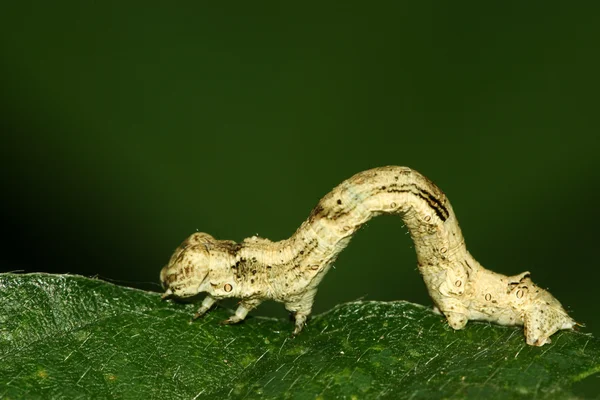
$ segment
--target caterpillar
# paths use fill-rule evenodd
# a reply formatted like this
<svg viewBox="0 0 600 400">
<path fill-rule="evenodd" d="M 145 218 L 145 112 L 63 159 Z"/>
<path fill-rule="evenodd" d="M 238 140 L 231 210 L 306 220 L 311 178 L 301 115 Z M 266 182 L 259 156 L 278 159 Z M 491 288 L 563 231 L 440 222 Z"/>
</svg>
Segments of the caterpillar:
<svg viewBox="0 0 600 400">
<path fill-rule="evenodd" d="M 235 313 L 222 323 L 233 324 L 243 321 L 249 312 L 267 299 L 282 302 L 295 319 L 294 336 L 301 332 L 311 312 L 318 285 L 357 230 L 373 217 L 383 214 L 400 215 L 414 243 L 418 267 L 434 305 L 434 310 L 445 317 L 450 327 L 456 330 L 463 329 L 469 320 L 489 321 L 501 325 L 523 325 L 527 344 L 537 346 L 552 342 L 549 337 L 560 329 L 571 329 L 577 324 L 552 295 L 532 282 L 528 271 L 509 277 L 486 269 L 468 252 L 454 212 L 444 193 L 425 176 L 407 167 L 387 166 L 361 172 L 344 181 L 320 200 L 309 216 L 289 239 L 274 242 L 254 235 L 239 242 L 218 240 L 206 233 L 193 233 L 176 249 L 169 262 L 159 273 L 164 290 L 163 299 L 191 297 L 203 292 L 207 293 L 193 319 L 203 316 L 218 300 L 232 297 L 241 299 Z"/>
</svg>

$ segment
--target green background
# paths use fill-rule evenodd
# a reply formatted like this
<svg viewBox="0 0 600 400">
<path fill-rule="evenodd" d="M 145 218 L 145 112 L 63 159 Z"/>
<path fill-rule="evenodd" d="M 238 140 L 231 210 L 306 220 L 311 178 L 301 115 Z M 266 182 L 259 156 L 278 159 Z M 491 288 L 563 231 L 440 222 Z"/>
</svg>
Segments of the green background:
<svg viewBox="0 0 600 400">
<path fill-rule="evenodd" d="M 256 233 L 277 241 L 291 235 L 321 197 L 341 181 L 362 170 L 390 164 L 411 166 L 434 180 L 451 199 L 471 252 L 487 268 L 510 275 L 529 269 L 535 282 L 551 291 L 592 334 L 600 332 L 598 306 L 598 185 L 600 176 L 598 103 L 600 63 L 598 9 L 543 3 L 466 4 L 426 2 L 251 3 L 179 2 L 83 2 L 20 2 L 2 6 L 0 24 L 2 132 L 0 269 L 92 274 L 125 285 L 159 290 L 157 275 L 175 247 L 194 230 L 206 231 L 220 239 L 240 240 Z M 314 310 L 319 312 L 360 297 L 379 300 L 403 299 L 431 305 L 418 273 L 412 243 L 398 218 L 380 217 L 361 230 L 322 283 Z M 255 312 L 259 315 L 285 315 L 283 307 L 266 304 Z"/>
</svg>

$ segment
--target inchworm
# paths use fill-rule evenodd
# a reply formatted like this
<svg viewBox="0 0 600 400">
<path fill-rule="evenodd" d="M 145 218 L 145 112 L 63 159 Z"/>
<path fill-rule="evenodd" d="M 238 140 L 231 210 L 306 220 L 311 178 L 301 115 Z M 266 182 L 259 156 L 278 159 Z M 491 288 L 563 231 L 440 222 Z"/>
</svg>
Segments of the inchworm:
<svg viewBox="0 0 600 400">
<path fill-rule="evenodd" d="M 482 320 L 504 325 L 524 325 L 527 344 L 539 346 L 550 342 L 550 335 L 562 329 L 571 329 L 576 325 L 553 295 L 531 282 L 528 271 L 511 277 L 485 269 L 468 252 L 454 212 L 444 193 L 426 177 L 408 167 L 386 166 L 361 172 L 346 180 L 321 199 L 308 218 L 289 239 L 276 242 L 255 236 L 246 239 L 240 243 L 216 239 L 205 233 L 194 233 L 178 247 L 160 275 L 165 292 L 163 297 L 190 297 L 202 292 L 209 293 L 193 318 L 201 317 L 220 299 L 235 297 L 241 299 L 235 314 L 223 322 L 231 325 L 244 320 L 248 312 L 267 299 L 282 302 L 295 318 L 295 335 L 302 330 L 311 311 L 317 287 L 339 254 L 348 244 L 354 233 L 371 218 L 383 214 L 397 214 L 402 218 L 414 242 L 418 266 L 437 311 L 443 313 L 452 329 L 462 329 L 469 320 Z"/>
</svg>

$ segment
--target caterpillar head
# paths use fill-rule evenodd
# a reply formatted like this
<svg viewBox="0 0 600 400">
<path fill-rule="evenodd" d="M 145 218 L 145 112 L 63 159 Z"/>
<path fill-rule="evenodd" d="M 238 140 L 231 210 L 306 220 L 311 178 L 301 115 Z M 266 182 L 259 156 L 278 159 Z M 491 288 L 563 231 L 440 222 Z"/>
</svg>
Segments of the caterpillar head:
<svg viewBox="0 0 600 400">
<path fill-rule="evenodd" d="M 163 295 L 163 299 L 173 296 L 180 298 L 194 296 L 200 292 L 200 286 L 207 276 L 209 272 L 210 254 L 209 250 L 214 238 L 206 233 L 194 233 L 189 237 L 176 249 L 169 262 L 161 271 L 160 278 L 165 293 Z"/>
</svg>

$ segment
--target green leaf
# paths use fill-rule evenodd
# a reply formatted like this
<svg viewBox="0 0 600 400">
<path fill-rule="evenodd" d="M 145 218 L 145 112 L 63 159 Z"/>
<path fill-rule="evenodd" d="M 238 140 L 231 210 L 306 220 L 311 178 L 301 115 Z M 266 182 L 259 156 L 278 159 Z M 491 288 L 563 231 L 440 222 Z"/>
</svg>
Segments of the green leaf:
<svg viewBox="0 0 600 400">
<path fill-rule="evenodd" d="M 425 307 L 405 302 L 355 302 L 341 305 L 326 313 L 315 317 L 299 337 L 291 338 L 292 324 L 288 321 L 256 317 L 235 326 L 218 325 L 230 312 L 219 308 L 195 323 L 188 323 L 197 306 L 161 301 L 159 294 L 121 287 L 101 281 L 77 276 L 38 274 L 0 274 L 0 374 L 0 398 L 196 398 L 288 398 L 292 399 L 335 398 L 515 398 L 560 399 L 573 397 L 572 384 L 600 372 L 600 339 L 577 332 L 560 332 L 553 337 L 553 343 L 539 348 L 526 345 L 521 328 L 503 327 L 482 323 L 469 323 L 465 330 L 455 332 L 437 315 Z"/>
</svg>

